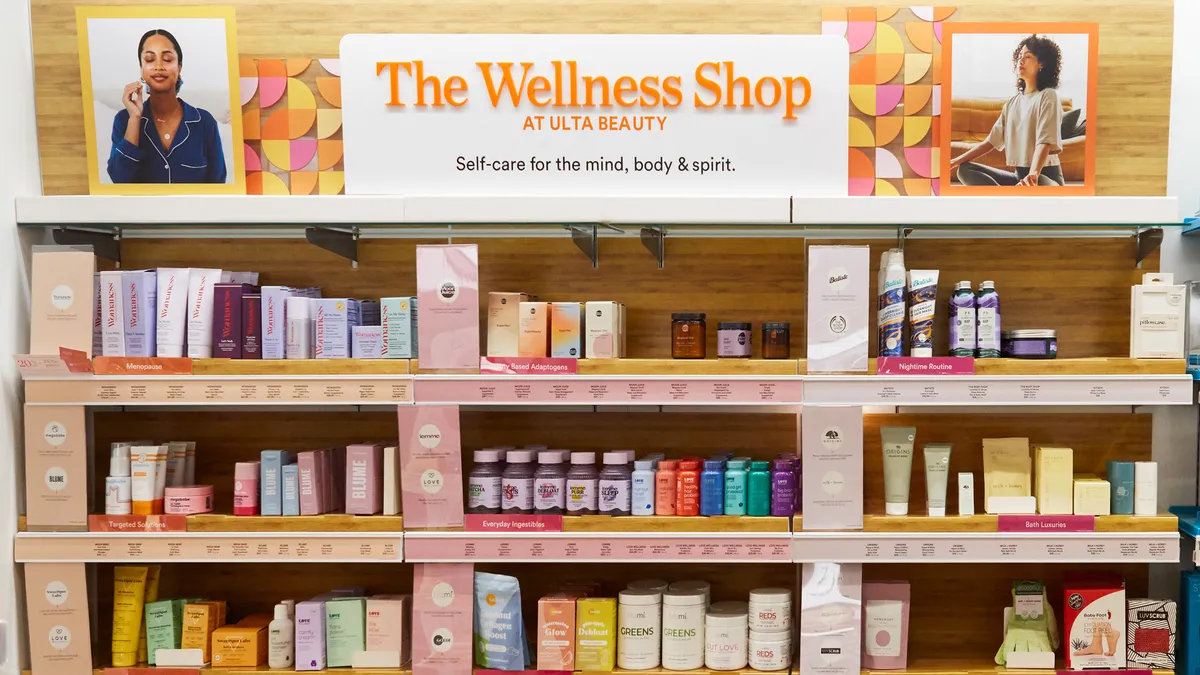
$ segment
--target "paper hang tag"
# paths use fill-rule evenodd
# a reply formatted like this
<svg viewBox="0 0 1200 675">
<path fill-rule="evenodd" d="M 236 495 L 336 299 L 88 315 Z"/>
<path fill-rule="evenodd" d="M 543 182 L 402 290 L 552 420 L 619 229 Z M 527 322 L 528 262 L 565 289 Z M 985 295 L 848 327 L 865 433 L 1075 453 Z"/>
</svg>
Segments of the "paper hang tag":
<svg viewBox="0 0 1200 675">
<path fill-rule="evenodd" d="M 1024 581 L 1014 583 L 1014 609 L 1018 617 L 1025 619 L 1038 619 L 1042 617 L 1044 606 L 1044 593 L 1042 583 L 1034 581 Z"/>
</svg>

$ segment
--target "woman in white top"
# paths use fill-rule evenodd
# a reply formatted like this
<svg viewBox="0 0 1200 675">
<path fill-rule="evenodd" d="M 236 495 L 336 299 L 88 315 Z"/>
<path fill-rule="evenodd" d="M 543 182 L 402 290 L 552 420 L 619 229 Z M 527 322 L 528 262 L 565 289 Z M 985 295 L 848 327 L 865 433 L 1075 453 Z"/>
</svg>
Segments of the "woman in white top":
<svg viewBox="0 0 1200 675">
<path fill-rule="evenodd" d="M 1058 155 L 1062 149 L 1061 129 L 1062 109 L 1057 90 L 1061 69 L 1061 49 L 1052 39 L 1034 34 L 1023 39 L 1013 52 L 1013 68 L 1017 75 L 1017 93 L 1004 104 L 999 117 L 986 138 L 966 152 L 952 159 L 950 165 L 962 184 L 976 186 L 1062 186 L 1064 182 Z M 1005 162 L 1013 171 L 997 169 L 972 162 L 994 150 L 1005 152 Z"/>
</svg>

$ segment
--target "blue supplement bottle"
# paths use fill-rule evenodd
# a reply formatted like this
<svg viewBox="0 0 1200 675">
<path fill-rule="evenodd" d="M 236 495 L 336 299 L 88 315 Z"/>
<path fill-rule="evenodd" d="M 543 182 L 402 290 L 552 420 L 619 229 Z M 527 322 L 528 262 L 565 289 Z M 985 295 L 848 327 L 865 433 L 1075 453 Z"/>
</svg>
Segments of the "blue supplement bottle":
<svg viewBox="0 0 1200 675">
<path fill-rule="evenodd" d="M 731 459 L 727 463 L 724 479 L 724 515 L 747 515 L 747 489 L 748 477 L 746 460 L 738 459 Z"/>
<path fill-rule="evenodd" d="M 723 461 L 715 460 L 704 461 L 701 477 L 701 503 L 700 514 L 704 516 L 719 515 L 724 514 L 724 483 L 725 475 Z"/>
</svg>

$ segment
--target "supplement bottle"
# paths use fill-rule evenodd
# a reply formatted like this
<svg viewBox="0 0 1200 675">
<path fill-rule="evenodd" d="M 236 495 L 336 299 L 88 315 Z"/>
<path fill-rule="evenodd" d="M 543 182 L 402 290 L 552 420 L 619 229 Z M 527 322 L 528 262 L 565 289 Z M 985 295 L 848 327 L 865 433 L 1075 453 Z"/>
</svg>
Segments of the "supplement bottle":
<svg viewBox="0 0 1200 675">
<path fill-rule="evenodd" d="M 705 593 L 694 590 L 670 590 L 662 595 L 662 642 L 661 665 L 666 670 L 696 670 L 703 668 L 705 651 L 704 622 L 707 606 Z"/>
<path fill-rule="evenodd" d="M 501 514 L 502 470 L 498 451 L 494 449 L 480 449 L 473 452 L 474 464 L 468 479 L 468 500 L 466 512 L 472 514 Z"/>
<path fill-rule="evenodd" d="M 711 670 L 725 671 L 745 668 L 747 664 L 748 623 L 747 616 L 747 603 L 726 601 L 713 604 L 706 615 L 705 626 L 705 666 Z"/>
<path fill-rule="evenodd" d="M 701 506 L 700 513 L 705 516 L 724 515 L 724 462 L 720 460 L 709 460 L 704 462 L 704 469 L 701 475 Z"/>
<path fill-rule="evenodd" d="M 514 450 L 508 452 L 506 456 L 507 463 L 502 476 L 502 513 L 509 514 L 521 514 L 530 515 L 534 513 L 534 492 L 533 487 L 535 470 L 532 461 L 532 452 L 528 450 Z"/>
<path fill-rule="evenodd" d="M 959 357 L 974 357 L 976 348 L 976 300 L 969 281 L 956 282 L 955 289 L 949 301 L 949 350 L 950 356 Z"/>
<path fill-rule="evenodd" d="M 794 469 L 790 460 L 783 459 L 774 461 L 771 489 L 772 493 L 771 504 L 771 516 L 790 516 L 794 514 L 794 503 L 796 486 Z"/>
<path fill-rule="evenodd" d="M 635 461 L 632 476 L 631 509 L 632 515 L 639 516 L 655 515 L 656 478 L 654 467 L 654 460 L 648 459 Z"/>
<path fill-rule="evenodd" d="M 574 515 L 594 515 L 598 513 L 598 481 L 599 475 L 595 466 L 595 452 L 571 452 L 571 467 L 568 472 L 567 479 L 567 513 Z"/>
<path fill-rule="evenodd" d="M 545 450 L 538 453 L 538 463 L 534 479 L 534 503 L 535 513 L 542 515 L 562 515 L 566 513 L 566 493 L 567 471 L 563 464 L 565 451 L 559 450 Z"/>
<path fill-rule="evenodd" d="M 976 358 L 999 358 L 1001 354 L 1001 331 L 1000 300 L 993 281 L 984 281 L 980 284 L 977 299 L 977 347 Z"/>
<path fill-rule="evenodd" d="M 700 479 L 700 462 L 695 460 L 685 460 L 680 462 L 677 474 L 676 505 L 676 513 L 680 516 L 700 516 L 700 500 L 701 496 Z"/>
<path fill-rule="evenodd" d="M 747 514 L 751 516 L 771 516 L 771 475 L 769 470 L 770 464 L 765 461 L 755 461 L 751 463 L 748 478 Z"/>
<path fill-rule="evenodd" d="M 724 515 L 746 515 L 747 481 L 748 477 L 746 469 L 746 462 L 740 458 L 728 460 L 724 477 Z"/>
<path fill-rule="evenodd" d="M 791 633 L 788 631 L 772 633 L 767 633 L 750 630 L 748 641 L 749 650 L 748 659 L 749 665 L 752 669 L 760 671 L 783 671 L 789 667 L 791 652 Z"/>
<path fill-rule="evenodd" d="M 691 593 L 701 593 L 704 597 L 704 603 L 706 608 L 711 602 L 711 586 L 708 582 L 700 580 L 683 580 L 672 582 L 669 587 L 669 591 L 677 591 Z"/>
<path fill-rule="evenodd" d="M 618 668 L 629 670 L 646 670 L 660 667 L 661 629 L 661 591 L 650 589 L 627 589 L 618 594 L 618 621 L 617 664 Z"/>
<path fill-rule="evenodd" d="M 604 452 L 603 459 L 604 466 L 599 475 L 599 511 L 601 515 L 624 516 L 631 516 L 631 501 L 632 473 L 628 463 L 628 455 L 623 451 Z"/>
<path fill-rule="evenodd" d="M 758 588 L 750 591 L 748 607 L 749 627 L 752 632 L 768 633 L 789 632 L 791 627 L 792 609 L 792 590 L 781 588 Z"/>
<path fill-rule="evenodd" d="M 676 515 L 677 467 L 679 463 L 675 460 L 660 460 L 656 471 L 655 500 L 655 514 L 667 516 Z"/>
</svg>

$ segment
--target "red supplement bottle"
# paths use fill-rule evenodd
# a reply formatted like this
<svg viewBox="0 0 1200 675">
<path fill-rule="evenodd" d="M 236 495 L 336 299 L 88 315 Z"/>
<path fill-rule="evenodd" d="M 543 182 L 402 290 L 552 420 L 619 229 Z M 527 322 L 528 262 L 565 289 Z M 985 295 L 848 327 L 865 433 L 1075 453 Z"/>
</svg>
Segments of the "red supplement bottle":
<svg viewBox="0 0 1200 675">
<path fill-rule="evenodd" d="M 676 513 L 680 516 L 698 516 L 700 512 L 700 461 L 685 460 L 680 462 L 677 478 Z"/>
</svg>

